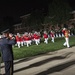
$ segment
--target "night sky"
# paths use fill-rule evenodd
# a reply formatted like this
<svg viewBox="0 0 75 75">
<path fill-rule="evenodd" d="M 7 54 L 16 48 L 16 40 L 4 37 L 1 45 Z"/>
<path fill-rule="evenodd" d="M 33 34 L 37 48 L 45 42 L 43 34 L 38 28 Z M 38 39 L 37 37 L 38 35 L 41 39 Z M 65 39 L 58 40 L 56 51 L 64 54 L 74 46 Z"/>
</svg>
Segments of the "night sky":
<svg viewBox="0 0 75 75">
<path fill-rule="evenodd" d="M 0 21 L 5 17 L 9 16 L 14 18 L 15 21 L 17 21 L 21 18 L 19 17 L 22 16 L 31 12 L 36 9 L 40 9 L 44 8 L 46 12 L 49 1 L 51 4 L 52 0 L 7 0 L 3 1 L 5 0 L 0 0 Z M 74 11 L 75 9 L 75 0 L 67 0 L 70 4 L 73 9 Z"/>
</svg>

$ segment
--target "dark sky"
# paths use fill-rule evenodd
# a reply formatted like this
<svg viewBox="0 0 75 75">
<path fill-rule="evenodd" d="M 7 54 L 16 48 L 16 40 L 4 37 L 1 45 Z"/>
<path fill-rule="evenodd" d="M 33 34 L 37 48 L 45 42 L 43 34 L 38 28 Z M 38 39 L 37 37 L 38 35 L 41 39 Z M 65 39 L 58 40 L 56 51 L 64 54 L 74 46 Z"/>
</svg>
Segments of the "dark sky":
<svg viewBox="0 0 75 75">
<path fill-rule="evenodd" d="M 0 0 L 0 22 L 4 17 L 9 16 L 10 16 L 14 18 L 14 20 L 19 20 L 20 18 L 20 16 L 22 16 L 26 14 L 27 13 L 29 13 L 35 9 L 38 9 L 45 8 L 45 10 L 46 10 L 48 3 L 52 1 L 53 0 Z M 75 10 L 75 0 L 68 0 L 68 1 L 74 10 Z"/>
<path fill-rule="evenodd" d="M 10 1 L 7 0 L 5 1 L 0 1 L 0 20 L 7 16 L 13 16 L 15 20 L 20 18 L 20 16 L 22 16 L 26 14 L 26 13 L 30 13 L 32 11 L 36 9 L 46 8 L 48 1 L 49 0 L 8 0 Z M 46 2 L 46 3 L 45 4 L 45 2 Z"/>
</svg>

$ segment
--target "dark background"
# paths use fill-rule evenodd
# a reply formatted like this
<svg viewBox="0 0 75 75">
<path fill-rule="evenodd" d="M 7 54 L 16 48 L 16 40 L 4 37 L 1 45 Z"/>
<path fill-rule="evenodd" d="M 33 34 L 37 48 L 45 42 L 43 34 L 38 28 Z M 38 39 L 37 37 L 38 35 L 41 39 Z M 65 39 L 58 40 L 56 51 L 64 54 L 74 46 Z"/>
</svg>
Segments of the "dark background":
<svg viewBox="0 0 75 75">
<path fill-rule="evenodd" d="M 3 1 L 0 0 L 0 21 L 4 20 L 2 19 L 8 16 L 13 17 L 15 21 L 19 21 L 20 20 L 20 16 L 22 16 L 31 12 L 35 10 L 36 9 L 40 9 L 44 8 L 44 11 L 47 12 L 47 10 L 48 4 L 52 2 L 52 0 L 5 0 L 7 1 L 1 0 Z M 75 0 L 67 0 L 67 3 L 68 1 L 73 10 L 75 10 Z"/>
</svg>

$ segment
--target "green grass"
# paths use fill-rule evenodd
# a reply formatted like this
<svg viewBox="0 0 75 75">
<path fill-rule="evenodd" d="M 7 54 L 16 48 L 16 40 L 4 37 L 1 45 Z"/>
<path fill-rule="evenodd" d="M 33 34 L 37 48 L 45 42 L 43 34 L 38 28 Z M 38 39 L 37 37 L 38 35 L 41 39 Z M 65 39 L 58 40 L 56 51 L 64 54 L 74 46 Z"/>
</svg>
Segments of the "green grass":
<svg viewBox="0 0 75 75">
<path fill-rule="evenodd" d="M 52 43 L 50 38 L 49 40 L 49 43 L 47 44 L 43 43 L 44 40 L 42 38 L 41 43 L 42 44 L 37 45 L 39 46 L 32 44 L 34 45 L 32 45 L 29 47 L 24 46 L 20 48 L 14 47 L 13 50 L 14 54 L 14 58 L 17 59 L 29 57 L 38 55 L 49 52 L 59 50 L 67 47 L 63 47 L 63 43 L 65 42 L 64 38 L 55 38 L 55 43 Z M 70 46 L 74 46 L 75 44 L 75 36 L 71 36 L 73 37 L 70 37 Z"/>
</svg>

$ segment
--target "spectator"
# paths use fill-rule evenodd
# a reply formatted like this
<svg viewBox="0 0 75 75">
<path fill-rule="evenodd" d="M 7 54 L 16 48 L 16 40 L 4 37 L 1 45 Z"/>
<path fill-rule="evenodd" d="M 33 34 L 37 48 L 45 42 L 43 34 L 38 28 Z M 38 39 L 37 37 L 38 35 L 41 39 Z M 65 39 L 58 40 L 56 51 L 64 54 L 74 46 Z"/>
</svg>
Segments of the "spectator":
<svg viewBox="0 0 75 75">
<path fill-rule="evenodd" d="M 12 35 L 12 33 L 11 35 L 8 31 L 4 31 L 6 32 L 3 32 L 3 36 L 0 40 L 0 48 L 2 56 L 3 61 L 5 65 L 5 74 L 2 75 L 13 75 L 13 58 L 14 60 L 13 56 L 12 45 L 16 44 L 15 43 L 15 39 Z M 11 38 L 11 39 L 10 40 L 10 38 Z"/>
</svg>

